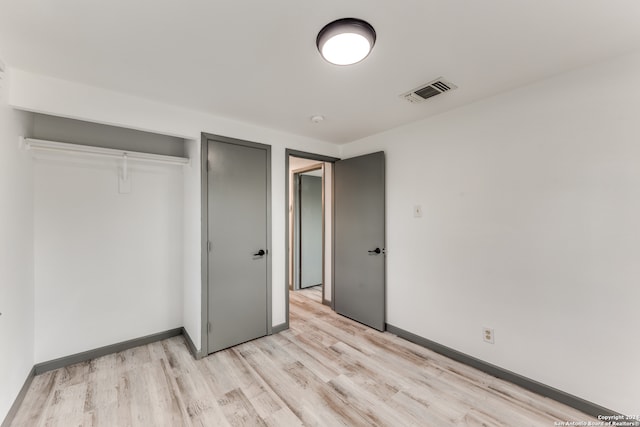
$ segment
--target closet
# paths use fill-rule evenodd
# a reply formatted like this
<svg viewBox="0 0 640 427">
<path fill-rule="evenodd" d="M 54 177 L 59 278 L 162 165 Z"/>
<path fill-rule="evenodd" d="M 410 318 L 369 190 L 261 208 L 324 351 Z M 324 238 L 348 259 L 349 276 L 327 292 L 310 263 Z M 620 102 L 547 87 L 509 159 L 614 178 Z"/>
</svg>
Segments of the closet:
<svg viewBox="0 0 640 427">
<path fill-rule="evenodd" d="M 184 168 L 192 167 L 185 155 L 184 139 L 45 115 L 35 114 L 32 132 L 24 138 L 24 147 L 33 154 L 35 294 L 36 363 L 180 327 L 182 322 Z"/>
</svg>

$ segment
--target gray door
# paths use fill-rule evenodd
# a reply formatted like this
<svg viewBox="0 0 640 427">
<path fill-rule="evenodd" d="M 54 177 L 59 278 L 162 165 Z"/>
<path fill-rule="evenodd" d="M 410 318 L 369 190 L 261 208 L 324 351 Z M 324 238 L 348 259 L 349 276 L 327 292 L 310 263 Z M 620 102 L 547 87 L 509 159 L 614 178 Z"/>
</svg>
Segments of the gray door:
<svg viewBox="0 0 640 427">
<path fill-rule="evenodd" d="M 292 238 L 293 246 L 293 263 L 292 267 L 293 289 L 298 290 L 300 289 L 300 282 L 301 278 L 300 269 L 300 257 L 301 249 L 300 238 L 301 226 L 300 197 L 300 183 L 299 174 L 293 174 L 293 234 Z"/>
<path fill-rule="evenodd" d="M 371 154 L 339 161 L 335 163 L 335 188 L 334 192 L 335 210 L 334 300 L 336 312 L 364 324 L 381 331 L 385 328 L 385 164 L 383 152 Z"/>
<path fill-rule="evenodd" d="M 323 234 L 322 213 L 322 177 L 301 174 L 299 175 L 300 203 L 300 272 L 301 276 L 300 287 L 305 288 L 322 284 L 323 264 L 323 244 L 322 240 Z"/>
<path fill-rule="evenodd" d="M 208 315 L 209 319 L 208 352 L 213 352 L 266 335 L 267 331 L 267 190 L 268 152 L 264 149 L 212 140 L 208 140 L 208 236 L 210 243 L 208 281 Z"/>
</svg>

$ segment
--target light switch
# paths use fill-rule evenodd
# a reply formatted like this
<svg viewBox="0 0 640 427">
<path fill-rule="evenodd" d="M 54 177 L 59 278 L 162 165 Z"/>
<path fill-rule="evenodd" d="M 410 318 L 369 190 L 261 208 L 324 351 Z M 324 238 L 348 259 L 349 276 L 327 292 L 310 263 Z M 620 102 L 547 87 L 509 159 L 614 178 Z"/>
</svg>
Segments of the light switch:
<svg viewBox="0 0 640 427">
<path fill-rule="evenodd" d="M 414 205 L 413 212 L 413 216 L 416 218 L 421 218 L 422 216 L 422 209 L 421 205 Z"/>
</svg>

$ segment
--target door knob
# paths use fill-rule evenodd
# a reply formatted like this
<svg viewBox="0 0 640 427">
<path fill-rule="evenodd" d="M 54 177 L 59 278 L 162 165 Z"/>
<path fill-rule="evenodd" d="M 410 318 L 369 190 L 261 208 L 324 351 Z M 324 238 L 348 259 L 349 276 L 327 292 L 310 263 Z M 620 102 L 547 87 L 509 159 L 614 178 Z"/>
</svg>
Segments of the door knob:
<svg viewBox="0 0 640 427">
<path fill-rule="evenodd" d="M 262 249 L 261 248 L 258 252 L 253 254 L 253 256 L 259 257 L 264 256 L 266 252 Z"/>
<path fill-rule="evenodd" d="M 371 254 L 380 254 L 382 252 L 380 248 L 376 248 L 375 250 L 369 250 L 368 253 Z"/>
</svg>

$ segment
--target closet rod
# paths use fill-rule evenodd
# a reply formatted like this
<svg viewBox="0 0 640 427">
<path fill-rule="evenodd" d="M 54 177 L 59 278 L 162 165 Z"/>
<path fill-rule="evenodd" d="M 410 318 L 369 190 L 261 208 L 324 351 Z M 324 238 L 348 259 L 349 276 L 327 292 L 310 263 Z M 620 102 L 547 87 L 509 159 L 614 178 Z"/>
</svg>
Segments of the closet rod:
<svg viewBox="0 0 640 427">
<path fill-rule="evenodd" d="M 185 157 L 171 156 L 114 149 L 89 146 L 36 139 L 28 138 L 23 138 L 25 149 L 48 151 L 63 152 L 73 154 L 115 158 L 139 161 L 177 165 L 185 165 L 190 163 L 190 159 Z"/>
</svg>

